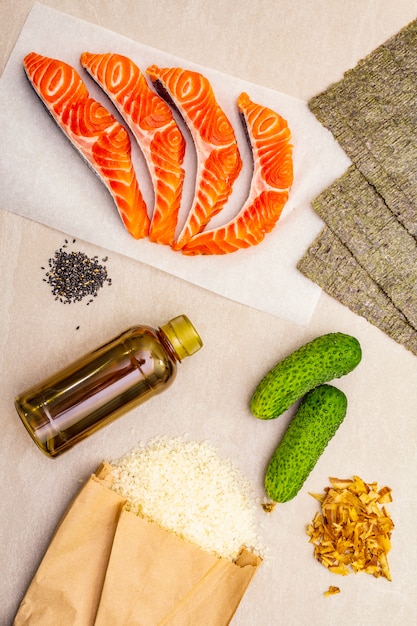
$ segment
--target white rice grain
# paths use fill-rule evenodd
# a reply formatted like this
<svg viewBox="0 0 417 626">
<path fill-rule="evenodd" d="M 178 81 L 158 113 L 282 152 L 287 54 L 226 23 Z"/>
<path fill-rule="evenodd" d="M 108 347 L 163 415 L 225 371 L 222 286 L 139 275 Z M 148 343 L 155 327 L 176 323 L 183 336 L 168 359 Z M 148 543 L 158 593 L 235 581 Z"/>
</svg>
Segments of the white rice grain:
<svg viewBox="0 0 417 626">
<path fill-rule="evenodd" d="M 179 438 L 159 437 L 135 448 L 120 459 L 112 463 L 115 468 L 113 490 L 127 499 L 127 509 L 157 523 L 162 527 L 198 545 L 203 549 L 225 558 L 235 559 L 243 546 L 260 554 L 262 550 L 256 530 L 256 507 L 251 484 L 230 462 L 219 457 L 215 448 L 206 442 L 194 442 Z"/>
</svg>

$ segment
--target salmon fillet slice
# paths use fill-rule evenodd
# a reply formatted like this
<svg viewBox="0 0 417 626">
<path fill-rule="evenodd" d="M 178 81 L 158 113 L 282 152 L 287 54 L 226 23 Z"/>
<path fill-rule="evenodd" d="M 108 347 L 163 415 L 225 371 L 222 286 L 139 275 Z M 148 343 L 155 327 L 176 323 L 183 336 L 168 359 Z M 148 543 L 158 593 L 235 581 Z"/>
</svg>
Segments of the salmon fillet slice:
<svg viewBox="0 0 417 626">
<path fill-rule="evenodd" d="M 226 115 L 216 100 L 211 84 L 202 74 L 181 68 L 162 68 L 152 65 L 147 70 L 157 92 L 176 108 L 189 129 L 196 148 L 197 160 L 197 170 L 194 199 L 182 229 L 173 245 L 173 249 L 179 250 L 197 233 L 203 230 L 210 219 L 222 209 L 231 194 L 233 184 L 241 170 L 242 163 L 233 128 Z"/>
<path fill-rule="evenodd" d="M 90 97 L 87 88 L 74 68 L 64 62 L 31 52 L 24 59 L 24 69 L 32 86 L 59 127 L 70 140 L 72 144 L 88 163 L 104 184 L 112 196 L 124 225 L 129 233 L 136 239 L 147 236 L 150 223 L 146 207 L 136 177 L 131 157 L 131 146 L 129 136 L 125 128 L 99 103 Z"/>
<path fill-rule="evenodd" d="M 275 226 L 287 201 L 293 180 L 293 170 L 291 134 L 286 121 L 279 114 L 268 108 L 253 102 L 245 92 L 238 97 L 238 108 L 250 142 L 253 157 L 254 167 L 249 194 L 247 199 L 238 214 L 226 224 L 197 234 L 183 247 L 182 252 L 187 255 L 210 254 L 224 254 L 259 244 Z"/>
<path fill-rule="evenodd" d="M 175 235 L 185 173 L 182 167 L 185 151 L 185 141 L 169 107 L 166 102 L 149 87 L 145 77 L 135 63 L 125 56 L 110 53 L 96 54 L 86 52 L 81 55 L 81 64 L 106 93 L 130 128 L 142 151 L 150 174 L 155 194 L 153 213 L 149 233 L 149 239 L 156 243 L 172 245 Z"/>
</svg>

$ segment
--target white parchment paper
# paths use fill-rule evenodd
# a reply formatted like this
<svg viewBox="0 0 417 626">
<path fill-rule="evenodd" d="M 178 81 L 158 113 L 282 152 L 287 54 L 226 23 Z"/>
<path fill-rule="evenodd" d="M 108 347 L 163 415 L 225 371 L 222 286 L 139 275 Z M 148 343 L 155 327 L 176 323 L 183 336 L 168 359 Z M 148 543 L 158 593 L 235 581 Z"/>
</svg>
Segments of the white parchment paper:
<svg viewBox="0 0 417 626">
<path fill-rule="evenodd" d="M 136 259 L 233 300 L 301 325 L 309 323 L 321 290 L 296 270 L 296 263 L 323 225 L 310 206 L 311 200 L 346 169 L 350 162 L 330 133 L 320 125 L 303 101 L 212 70 L 139 43 L 88 22 L 71 17 L 42 5 L 34 4 L 0 81 L 0 205 L 5 209 L 50 226 L 63 232 Z M 32 51 L 67 62 L 78 70 L 92 97 L 98 100 L 120 119 L 107 97 L 81 67 L 79 61 L 82 52 L 115 52 L 129 56 L 144 72 L 152 63 L 164 67 L 178 66 L 202 72 L 211 82 L 218 100 L 233 124 L 244 164 L 227 207 L 210 223 L 210 227 L 227 222 L 239 209 L 248 193 L 252 170 L 252 161 L 236 106 L 237 96 L 245 90 L 252 99 L 279 112 L 287 120 L 292 132 L 294 149 L 294 183 L 288 203 L 276 228 L 256 247 L 221 256 L 187 257 L 166 247 L 144 240 L 136 241 L 125 231 L 112 199 L 102 184 L 77 153 L 46 111 L 25 76 L 22 63 L 24 56 Z M 195 157 L 193 144 L 188 140 L 185 165 L 186 181 L 179 223 L 180 227 L 192 197 L 194 187 Z M 134 162 L 140 186 L 151 213 L 153 200 L 153 189 L 140 151 L 132 138 Z"/>
</svg>

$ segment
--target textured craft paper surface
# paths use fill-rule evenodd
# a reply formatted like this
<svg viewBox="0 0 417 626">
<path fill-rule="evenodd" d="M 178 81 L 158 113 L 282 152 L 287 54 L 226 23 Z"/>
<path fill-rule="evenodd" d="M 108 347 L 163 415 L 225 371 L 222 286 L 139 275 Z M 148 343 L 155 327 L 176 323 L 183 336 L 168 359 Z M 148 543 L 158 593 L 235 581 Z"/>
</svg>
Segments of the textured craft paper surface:
<svg viewBox="0 0 417 626">
<path fill-rule="evenodd" d="M 322 223 L 310 207 L 311 200 L 346 169 L 350 161 L 327 130 L 320 125 L 303 101 L 199 66 L 174 56 L 140 44 L 96 25 L 72 17 L 35 3 L 24 26 L 0 82 L 0 177 L 9 183 L 0 187 L 0 204 L 3 208 L 47 225 L 69 234 L 141 261 L 233 300 L 302 325 L 309 323 L 320 293 L 320 288 L 304 277 L 296 268 L 296 263 L 321 229 Z M 118 117 L 109 100 L 80 67 L 79 58 L 82 52 L 115 52 L 129 56 L 144 72 L 149 65 L 178 66 L 202 72 L 210 80 L 218 100 L 233 124 L 244 164 L 227 207 L 211 222 L 211 226 L 227 222 L 240 208 L 248 192 L 252 170 L 252 161 L 236 106 L 237 96 L 246 90 L 252 99 L 279 112 L 288 122 L 293 135 L 295 180 L 289 200 L 279 223 L 259 246 L 227 255 L 190 258 L 147 240 L 136 241 L 125 231 L 112 199 L 102 183 L 88 167 L 47 113 L 24 75 L 22 63 L 24 56 L 32 51 L 67 62 L 79 71 L 91 95 Z M 139 149 L 132 140 L 134 162 L 143 194 L 151 208 L 154 193 Z M 195 154 L 189 142 L 185 161 L 186 181 L 180 217 L 181 221 L 192 197 Z"/>
<path fill-rule="evenodd" d="M 104 462 L 95 474 L 91 476 L 67 510 L 26 593 L 13 625 L 49 626 L 61 622 L 73 626 L 120 626 L 145 624 L 198 624 L 209 623 L 215 626 L 223 626 L 230 622 L 254 574 L 261 563 L 261 559 L 248 550 L 243 550 L 236 563 L 208 552 L 151 522 L 124 510 L 125 499 L 109 489 L 111 466 Z M 216 603 L 211 600 L 215 595 Z"/>
</svg>

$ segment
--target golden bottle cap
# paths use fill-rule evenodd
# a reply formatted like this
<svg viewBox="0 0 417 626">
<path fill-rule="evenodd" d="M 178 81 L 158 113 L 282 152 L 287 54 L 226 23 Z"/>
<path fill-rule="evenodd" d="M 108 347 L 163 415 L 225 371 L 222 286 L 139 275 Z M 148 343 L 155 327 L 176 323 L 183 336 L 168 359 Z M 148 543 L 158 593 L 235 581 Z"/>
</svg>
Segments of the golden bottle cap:
<svg viewBox="0 0 417 626">
<path fill-rule="evenodd" d="M 180 359 L 181 360 L 196 353 L 203 345 L 203 343 L 198 333 L 186 315 L 180 315 L 161 327 L 161 329 L 168 339 Z"/>
</svg>

